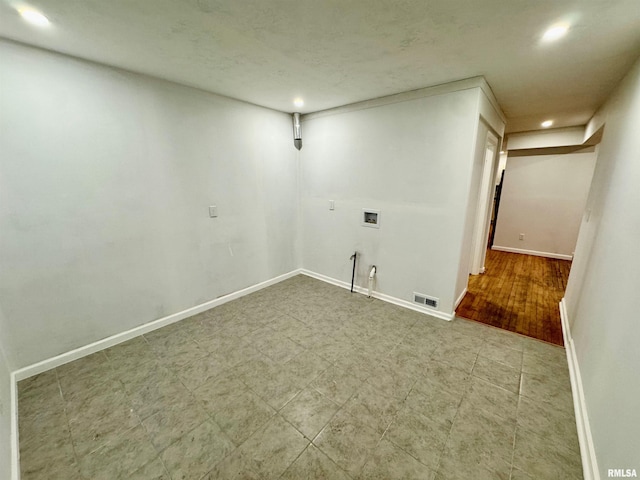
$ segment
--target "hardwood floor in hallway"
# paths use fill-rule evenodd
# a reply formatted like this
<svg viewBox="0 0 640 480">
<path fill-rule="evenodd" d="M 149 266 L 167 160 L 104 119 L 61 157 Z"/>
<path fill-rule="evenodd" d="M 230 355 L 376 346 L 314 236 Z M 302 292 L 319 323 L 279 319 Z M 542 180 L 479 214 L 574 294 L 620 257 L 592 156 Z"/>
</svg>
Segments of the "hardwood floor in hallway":
<svg viewBox="0 0 640 480">
<path fill-rule="evenodd" d="M 559 308 L 559 302 L 564 294 L 571 265 L 570 261 L 488 250 L 486 261 L 486 273 L 469 277 L 468 292 L 458 307 L 456 313 L 460 317 L 480 322 L 558 345 L 563 345 L 563 341 Z"/>
</svg>

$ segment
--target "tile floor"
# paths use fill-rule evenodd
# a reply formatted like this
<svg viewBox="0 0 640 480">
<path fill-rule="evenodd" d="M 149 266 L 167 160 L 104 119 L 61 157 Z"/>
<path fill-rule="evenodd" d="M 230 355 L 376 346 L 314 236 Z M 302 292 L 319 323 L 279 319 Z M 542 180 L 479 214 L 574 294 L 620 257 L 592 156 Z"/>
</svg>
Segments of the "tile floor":
<svg viewBox="0 0 640 480">
<path fill-rule="evenodd" d="M 19 422 L 22 479 L 308 479 L 582 479 L 580 456 L 564 349 L 466 320 L 444 321 L 346 291 L 302 275 L 19 383 Z"/>
</svg>

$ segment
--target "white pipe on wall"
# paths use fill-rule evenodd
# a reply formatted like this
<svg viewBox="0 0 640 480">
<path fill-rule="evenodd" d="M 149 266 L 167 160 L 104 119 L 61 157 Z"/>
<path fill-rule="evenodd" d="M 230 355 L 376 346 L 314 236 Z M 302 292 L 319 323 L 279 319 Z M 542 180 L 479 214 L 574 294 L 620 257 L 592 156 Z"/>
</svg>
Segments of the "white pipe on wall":
<svg viewBox="0 0 640 480">
<path fill-rule="evenodd" d="M 371 297 L 372 295 L 374 278 L 376 273 L 376 267 L 377 266 L 373 265 L 370 271 L 368 279 L 368 297 Z"/>
</svg>

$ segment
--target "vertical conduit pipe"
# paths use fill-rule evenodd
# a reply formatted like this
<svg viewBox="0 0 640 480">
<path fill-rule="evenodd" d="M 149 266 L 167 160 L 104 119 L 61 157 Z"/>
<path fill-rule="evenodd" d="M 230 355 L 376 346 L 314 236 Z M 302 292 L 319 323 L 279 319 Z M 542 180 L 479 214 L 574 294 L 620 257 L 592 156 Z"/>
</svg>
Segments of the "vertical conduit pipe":
<svg viewBox="0 0 640 480">
<path fill-rule="evenodd" d="M 355 272 L 356 264 L 357 252 L 353 252 L 355 253 L 349 258 L 353 261 L 352 274 L 351 289 L 351 293 L 353 293 L 354 286 Z"/>
<path fill-rule="evenodd" d="M 300 113 L 295 112 L 292 116 L 293 122 L 293 128 L 294 146 L 300 151 L 302 144 Z"/>
</svg>

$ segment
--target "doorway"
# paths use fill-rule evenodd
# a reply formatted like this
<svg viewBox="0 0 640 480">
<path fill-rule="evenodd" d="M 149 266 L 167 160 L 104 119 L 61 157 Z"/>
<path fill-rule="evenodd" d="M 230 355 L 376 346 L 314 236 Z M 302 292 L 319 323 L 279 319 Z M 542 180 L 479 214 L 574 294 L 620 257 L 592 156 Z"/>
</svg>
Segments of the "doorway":
<svg viewBox="0 0 640 480">
<path fill-rule="evenodd" d="M 488 240 L 492 209 L 494 188 L 494 181 L 497 164 L 499 139 L 497 135 L 491 131 L 488 131 L 485 144 L 485 151 L 477 203 L 475 220 L 472 241 L 471 264 L 469 270 L 470 275 L 477 275 L 485 271 L 486 248 Z"/>
<path fill-rule="evenodd" d="M 509 153 L 501 193 L 500 221 L 496 223 L 492 245 L 486 250 L 489 235 L 482 237 L 484 254 L 480 271 L 485 275 L 474 275 L 472 268 L 466 295 L 456 309 L 457 315 L 552 343 L 562 345 L 562 334 L 558 303 L 563 296 L 571 266 L 572 257 L 597 157 L 592 147 L 559 152 L 555 149 Z"/>
</svg>

